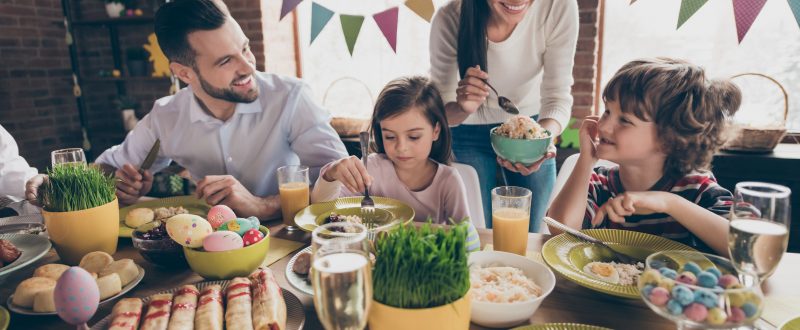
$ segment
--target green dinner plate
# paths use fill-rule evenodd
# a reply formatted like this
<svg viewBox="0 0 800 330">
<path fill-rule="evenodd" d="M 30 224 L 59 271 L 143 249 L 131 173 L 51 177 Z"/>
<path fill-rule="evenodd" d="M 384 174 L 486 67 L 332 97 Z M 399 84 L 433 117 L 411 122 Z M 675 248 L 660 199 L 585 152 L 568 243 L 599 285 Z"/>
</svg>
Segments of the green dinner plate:
<svg viewBox="0 0 800 330">
<path fill-rule="evenodd" d="M 190 213 L 203 217 L 205 219 L 211 207 L 203 201 L 198 199 L 193 196 L 177 196 L 141 202 L 122 208 L 121 208 L 119 213 L 120 219 L 120 224 L 119 237 L 131 237 L 134 228 L 126 226 L 124 222 L 125 217 L 129 211 L 138 208 L 149 208 L 154 209 L 160 207 L 173 207 L 182 206 Z"/>
<path fill-rule="evenodd" d="M 624 285 L 608 283 L 591 277 L 583 271 L 584 266 L 592 261 L 607 262 L 613 260 L 610 252 L 603 248 L 566 234 L 560 234 L 548 240 L 542 248 L 542 255 L 547 264 L 555 271 L 573 282 L 590 289 L 611 295 L 626 298 L 637 299 L 641 298 L 636 285 Z M 695 251 L 691 247 L 659 236 L 628 230 L 600 229 L 590 229 L 583 232 L 602 241 L 616 250 L 640 259 L 643 261 L 652 253 L 669 250 L 682 250 Z"/>
<path fill-rule="evenodd" d="M 514 328 L 511 330 L 612 330 L 608 328 L 590 325 L 571 323 L 547 323 L 549 324 L 530 325 Z"/>
<path fill-rule="evenodd" d="M 47 237 L 42 235 L 22 234 L 0 234 L 0 239 L 6 240 L 13 244 L 21 253 L 17 259 L 10 263 L 0 267 L 0 277 L 4 277 L 4 276 L 22 268 L 38 260 L 48 253 L 51 247 L 51 242 Z"/>
<path fill-rule="evenodd" d="M 297 226 L 306 231 L 311 231 L 318 226 L 324 223 L 325 219 L 333 212 L 338 214 L 349 215 L 361 215 L 360 210 L 360 203 L 363 197 L 359 196 L 355 197 L 345 197 L 332 201 L 312 204 L 298 212 L 295 217 L 295 222 Z M 394 221 L 399 220 L 405 223 L 413 221 L 415 214 L 413 209 L 401 201 L 384 197 L 373 197 L 376 210 L 375 216 L 381 219 L 382 223 Z"/>
<path fill-rule="evenodd" d="M 782 325 L 780 326 L 779 330 L 800 330 L 800 316 L 797 316 L 787 321 Z"/>
<path fill-rule="evenodd" d="M 10 322 L 10 316 L 9 311 L 5 308 L 1 306 L 0 307 L 0 330 L 4 330 L 8 329 Z"/>
</svg>

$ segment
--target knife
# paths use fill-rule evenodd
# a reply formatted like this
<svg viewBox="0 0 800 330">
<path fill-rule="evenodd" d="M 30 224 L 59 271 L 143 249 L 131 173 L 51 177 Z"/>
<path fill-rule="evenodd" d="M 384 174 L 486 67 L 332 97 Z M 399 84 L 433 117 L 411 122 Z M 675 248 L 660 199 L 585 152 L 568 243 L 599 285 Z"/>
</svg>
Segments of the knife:
<svg viewBox="0 0 800 330">
<path fill-rule="evenodd" d="M 159 152 L 160 148 L 160 139 L 157 139 L 149 151 L 145 159 L 142 163 L 139 168 L 139 172 L 140 174 L 149 169 L 153 164 Z"/>
</svg>

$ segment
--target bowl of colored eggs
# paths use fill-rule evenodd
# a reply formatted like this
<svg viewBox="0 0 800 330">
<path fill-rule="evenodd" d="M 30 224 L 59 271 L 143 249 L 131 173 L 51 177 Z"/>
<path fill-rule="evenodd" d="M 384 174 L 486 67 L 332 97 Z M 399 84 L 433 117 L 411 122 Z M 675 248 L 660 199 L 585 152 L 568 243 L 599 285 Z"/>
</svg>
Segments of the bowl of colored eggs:
<svg viewBox="0 0 800 330">
<path fill-rule="evenodd" d="M 692 327 L 711 329 L 728 329 L 753 324 L 760 316 L 763 309 L 763 297 L 757 276 L 737 271 L 729 260 L 718 256 L 691 251 L 664 251 L 650 255 L 646 261 L 645 269 L 638 281 L 639 292 L 648 306 L 660 315 L 678 323 L 679 328 Z"/>
<path fill-rule="evenodd" d="M 170 238 L 177 243 L 183 246 L 183 252 L 190 268 L 204 278 L 212 280 L 230 279 L 234 277 L 247 276 L 260 266 L 264 260 L 269 248 L 269 230 L 260 224 L 256 217 L 238 218 L 231 209 L 224 205 L 218 205 L 211 208 L 207 219 L 200 216 L 189 214 L 178 214 L 168 219 L 166 223 L 166 230 Z"/>
</svg>

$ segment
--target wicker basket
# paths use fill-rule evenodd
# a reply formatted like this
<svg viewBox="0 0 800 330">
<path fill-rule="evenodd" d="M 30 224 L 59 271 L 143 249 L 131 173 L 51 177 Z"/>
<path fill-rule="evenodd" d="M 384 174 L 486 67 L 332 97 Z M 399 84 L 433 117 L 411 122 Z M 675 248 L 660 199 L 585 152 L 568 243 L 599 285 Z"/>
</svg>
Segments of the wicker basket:
<svg viewBox="0 0 800 330">
<path fill-rule="evenodd" d="M 365 131 L 369 129 L 370 119 L 335 117 L 330 122 L 331 125 L 340 137 L 351 137 L 358 136 L 360 132 Z M 372 104 L 374 104 L 374 98 L 368 86 L 363 82 L 355 78 L 344 76 L 346 77 L 341 77 L 333 81 L 326 90 L 322 102 L 323 106 L 326 107 L 327 105 L 329 93 L 332 87 L 338 83 L 346 81 L 356 82 L 366 90 Z"/>
<path fill-rule="evenodd" d="M 788 100 L 788 94 L 784 87 L 775 79 L 766 75 L 758 73 L 743 73 L 731 77 L 731 79 L 743 76 L 757 76 L 765 78 L 776 84 L 780 89 L 784 96 L 784 106 L 783 119 L 780 127 L 757 127 L 733 123 L 729 127 L 727 133 L 727 141 L 721 149 L 731 151 L 758 152 L 771 152 L 783 138 L 787 131 L 785 127 L 789 109 Z"/>
</svg>

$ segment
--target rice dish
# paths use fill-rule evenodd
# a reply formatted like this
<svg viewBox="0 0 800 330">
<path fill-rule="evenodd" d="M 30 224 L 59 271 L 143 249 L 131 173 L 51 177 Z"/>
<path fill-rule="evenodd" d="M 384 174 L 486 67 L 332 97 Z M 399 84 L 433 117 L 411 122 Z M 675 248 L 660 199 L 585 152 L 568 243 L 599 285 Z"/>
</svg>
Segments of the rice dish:
<svg viewBox="0 0 800 330">
<path fill-rule="evenodd" d="M 520 115 L 511 118 L 501 125 L 494 132 L 499 135 L 514 139 L 535 139 L 546 138 L 550 136 L 549 132 L 546 130 L 535 121 L 529 117 Z"/>
<path fill-rule="evenodd" d="M 487 267 L 473 266 L 470 270 L 470 276 L 471 288 L 470 293 L 471 297 L 474 301 L 478 301 L 498 303 L 508 303 L 521 302 L 535 299 L 542 295 L 542 290 L 533 280 L 529 278 L 518 268 L 505 266 L 499 267 Z"/>
<path fill-rule="evenodd" d="M 642 273 L 642 269 L 644 265 L 640 263 L 636 265 L 612 262 L 590 262 L 584 266 L 583 271 L 592 277 L 612 284 L 627 285 L 634 285 L 637 283 L 639 275 Z"/>
</svg>

